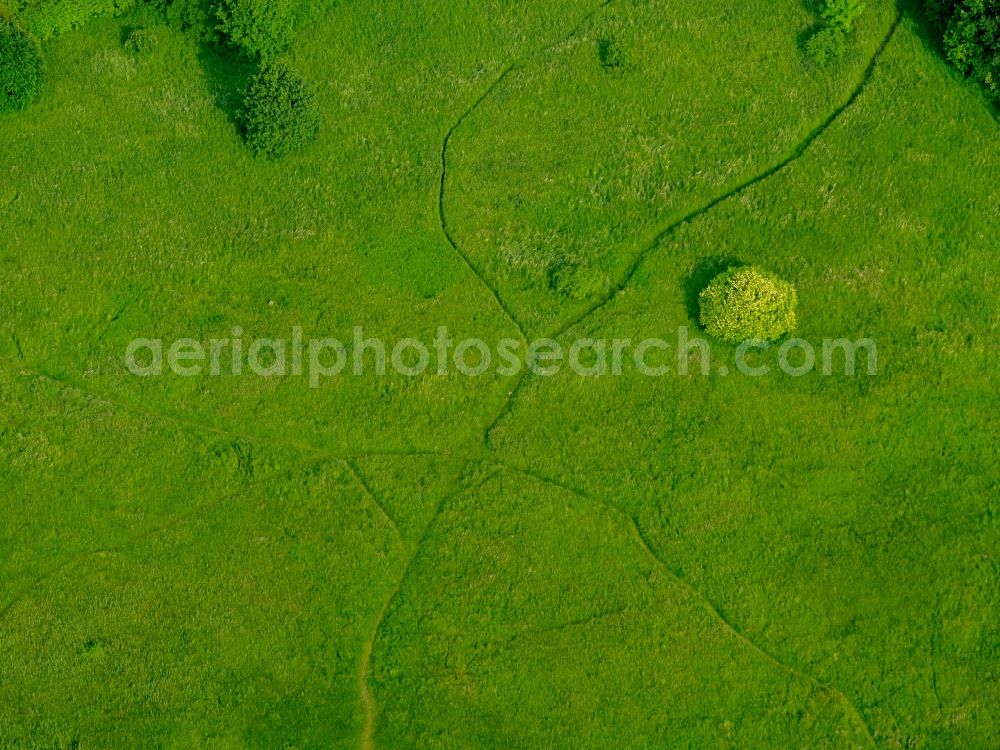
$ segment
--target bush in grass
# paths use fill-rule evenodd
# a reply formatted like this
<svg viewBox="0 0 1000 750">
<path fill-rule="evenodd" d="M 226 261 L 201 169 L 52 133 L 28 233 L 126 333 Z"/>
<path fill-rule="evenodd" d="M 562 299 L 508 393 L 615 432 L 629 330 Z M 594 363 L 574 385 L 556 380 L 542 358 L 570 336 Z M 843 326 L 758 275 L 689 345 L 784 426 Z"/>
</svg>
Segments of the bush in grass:
<svg viewBox="0 0 1000 750">
<path fill-rule="evenodd" d="M 621 71 L 629 67 L 629 60 L 627 54 L 623 49 L 615 40 L 605 38 L 598 41 L 598 52 L 600 61 L 603 68 L 608 71 Z"/>
<path fill-rule="evenodd" d="M 586 264 L 566 262 L 555 264 L 550 270 L 549 275 L 550 287 L 558 293 L 571 299 L 579 301 L 595 297 L 607 291 L 609 281 L 606 275 L 598 269 Z"/>
<path fill-rule="evenodd" d="M 811 36 L 806 43 L 805 50 L 806 56 L 813 65 L 821 68 L 831 66 L 844 57 L 847 49 L 847 37 L 843 30 L 837 27 L 822 27 Z"/>
<path fill-rule="evenodd" d="M 828 67 L 840 61 L 847 53 L 848 37 L 852 32 L 857 19 L 865 12 L 865 0 L 821 0 L 820 7 L 821 23 L 805 42 L 804 49 L 805 58 L 814 66 L 818 68 Z"/>
<path fill-rule="evenodd" d="M 793 286 L 773 275 L 751 266 L 732 268 L 717 276 L 699 296 L 701 324 L 710 335 L 734 343 L 750 340 L 772 341 L 794 330 L 796 323 L 797 294 Z"/>
<path fill-rule="evenodd" d="M 289 49 L 294 37 L 296 10 L 294 0 L 221 0 L 216 11 L 219 29 L 231 43 L 251 57 L 269 60 Z"/>
<path fill-rule="evenodd" d="M 321 124 L 321 118 L 312 88 L 297 72 L 284 62 L 265 64 L 249 83 L 240 119 L 248 145 L 255 153 L 277 158 L 304 147 L 315 141 Z"/>
<path fill-rule="evenodd" d="M 21 110 L 33 102 L 40 92 L 44 73 L 43 57 L 39 40 L 30 32 L 11 14 L 0 7 L 0 112 Z"/>
<path fill-rule="evenodd" d="M 820 12 L 824 25 L 828 28 L 840 29 L 844 34 L 852 33 L 855 22 L 864 13 L 865 7 L 864 0 L 824 0 Z"/>
</svg>

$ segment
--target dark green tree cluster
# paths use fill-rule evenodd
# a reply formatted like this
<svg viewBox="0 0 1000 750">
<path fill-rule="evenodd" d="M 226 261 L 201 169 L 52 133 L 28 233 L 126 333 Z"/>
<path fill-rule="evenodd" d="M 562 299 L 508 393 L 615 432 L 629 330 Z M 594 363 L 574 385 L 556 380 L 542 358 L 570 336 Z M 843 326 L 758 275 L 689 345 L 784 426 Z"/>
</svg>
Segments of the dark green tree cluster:
<svg viewBox="0 0 1000 750">
<path fill-rule="evenodd" d="M 1000 100 L 1000 0 L 925 0 L 924 4 L 926 13 L 931 23 L 941 35 L 946 56 L 963 74 L 978 81 L 994 99 Z"/>
<path fill-rule="evenodd" d="M 0 112 L 16 111 L 25 108 L 37 98 L 41 88 L 44 72 L 43 57 L 39 40 L 17 19 L 9 12 L 0 7 Z"/>
<path fill-rule="evenodd" d="M 216 12 L 217 0 L 149 0 L 150 4 L 159 10 L 169 25 L 184 32 L 205 43 L 218 43 L 223 40 L 218 29 L 218 22 Z"/>
<path fill-rule="evenodd" d="M 258 64 L 258 69 L 249 82 L 239 120 L 248 145 L 255 153 L 277 158 L 302 148 L 317 138 L 321 120 L 313 89 L 281 56 L 292 47 L 298 23 L 305 8 L 304 0 L 155 0 L 170 23 L 192 32 L 205 42 L 226 44 Z"/>
<path fill-rule="evenodd" d="M 292 46 L 299 20 L 306 9 L 305 0 L 151 0 L 152 4 L 158 7 L 171 25 L 192 34 L 202 41 L 216 43 L 225 43 L 241 51 L 251 59 L 268 61 L 288 51 Z"/>
<path fill-rule="evenodd" d="M 300 18 L 307 9 L 306 0 L 145 0 L 160 11 L 168 23 L 189 33 L 204 43 L 225 45 L 255 63 L 258 68 L 248 87 L 240 120 L 248 145 L 256 153 L 278 158 L 304 146 L 317 138 L 321 117 L 310 84 L 279 58 L 291 49 Z M 37 97 L 41 86 L 43 67 L 40 40 L 79 27 L 95 16 L 126 12 L 143 0 L 14 0 L 14 12 L 7 12 L 0 6 L 0 90 L 0 111 L 22 109 Z M 149 52 L 155 45 L 155 37 L 141 29 L 130 34 L 125 43 L 130 52 L 137 54 Z"/>
<path fill-rule="evenodd" d="M 244 51 L 248 56 L 268 60 L 287 51 L 291 47 L 294 37 L 298 10 L 296 0 L 220 0 L 216 11 L 220 31 L 231 44 Z"/>
<path fill-rule="evenodd" d="M 14 0 L 13 9 L 33 33 L 44 39 L 81 27 L 94 17 L 124 12 L 138 5 L 138 0 Z"/>
<path fill-rule="evenodd" d="M 853 31 L 856 22 L 865 11 L 865 0 L 822 0 L 819 11 L 821 23 L 807 41 L 805 50 L 807 59 L 818 67 L 827 67 L 839 61 L 847 51 L 848 38 Z"/>
</svg>

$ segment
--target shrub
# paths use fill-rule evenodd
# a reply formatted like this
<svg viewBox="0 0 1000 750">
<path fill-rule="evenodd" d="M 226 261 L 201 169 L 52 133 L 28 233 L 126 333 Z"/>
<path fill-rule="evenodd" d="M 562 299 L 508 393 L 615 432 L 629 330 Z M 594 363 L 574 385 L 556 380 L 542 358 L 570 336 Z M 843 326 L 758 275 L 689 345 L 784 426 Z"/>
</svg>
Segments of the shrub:
<svg viewBox="0 0 1000 750">
<path fill-rule="evenodd" d="M 609 281 L 606 275 L 598 269 L 586 264 L 564 262 L 555 265 L 550 270 L 549 277 L 550 287 L 560 294 L 574 300 L 580 301 L 597 296 L 607 291 Z"/>
<path fill-rule="evenodd" d="M 250 57 L 268 60 L 288 50 L 294 38 L 295 22 L 295 8 L 293 0 L 221 0 L 216 11 L 219 23 L 218 28 L 233 45 L 241 49 Z"/>
<path fill-rule="evenodd" d="M 856 20 L 864 13 L 865 7 L 864 0 L 824 0 L 820 14 L 826 27 L 840 29 L 844 34 L 852 32 Z"/>
<path fill-rule="evenodd" d="M 805 53 L 808 60 L 817 67 L 827 67 L 839 61 L 845 55 L 847 47 L 847 35 L 838 27 L 822 27 L 811 36 L 806 43 Z"/>
<path fill-rule="evenodd" d="M 620 71 L 626 69 L 629 65 L 628 56 L 619 44 L 612 39 L 605 38 L 598 41 L 598 52 L 601 65 L 605 70 L 612 71 Z"/>
<path fill-rule="evenodd" d="M 795 329 L 796 320 L 797 293 L 792 285 L 768 273 L 754 267 L 745 266 L 732 268 L 717 276 L 699 296 L 701 324 L 710 335 L 735 344 L 750 339 L 768 341 L 776 339 Z"/>
<path fill-rule="evenodd" d="M 44 73 L 43 57 L 39 40 L 15 18 L 0 6 L 0 111 L 14 111 L 23 109 L 33 102 L 40 92 Z"/>
<path fill-rule="evenodd" d="M 804 46 L 805 59 L 812 65 L 819 68 L 829 67 L 842 59 L 847 52 L 848 36 L 853 30 L 856 21 L 865 11 L 865 0 L 821 0 L 820 7 L 821 24 L 807 39 Z"/>
<path fill-rule="evenodd" d="M 272 63 L 264 66 L 250 81 L 245 98 L 243 111 L 240 118 L 248 145 L 255 153 L 277 158 L 308 145 L 316 139 L 322 121 L 311 86 L 286 63 Z"/>
</svg>

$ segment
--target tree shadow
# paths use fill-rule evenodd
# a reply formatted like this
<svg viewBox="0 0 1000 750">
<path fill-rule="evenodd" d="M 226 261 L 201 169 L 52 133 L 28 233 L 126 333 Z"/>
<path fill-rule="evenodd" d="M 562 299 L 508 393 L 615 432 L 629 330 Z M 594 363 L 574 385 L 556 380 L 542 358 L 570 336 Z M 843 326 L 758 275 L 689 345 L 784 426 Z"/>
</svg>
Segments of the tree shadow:
<svg viewBox="0 0 1000 750">
<path fill-rule="evenodd" d="M 921 0 L 905 0 L 899 4 L 903 12 L 913 23 L 912 27 L 915 34 L 921 41 L 926 49 L 944 58 L 943 36 L 944 32 L 943 22 L 939 19 L 932 19 L 924 11 Z"/>
<path fill-rule="evenodd" d="M 804 57 L 807 52 L 807 45 L 810 39 L 825 28 L 821 22 L 816 22 L 806 27 L 799 31 L 796 37 L 797 48 Z"/>
<path fill-rule="evenodd" d="M 732 256 L 720 255 L 701 259 L 690 269 L 683 282 L 683 286 L 686 310 L 691 320 L 698 321 L 700 316 L 699 295 L 716 276 L 731 268 L 747 265 L 744 262 Z"/>
<path fill-rule="evenodd" d="M 258 67 L 257 63 L 239 52 L 218 44 L 204 43 L 199 46 L 198 58 L 213 97 L 216 106 L 225 113 L 234 126 L 239 128 L 239 115 L 248 81 Z"/>
</svg>

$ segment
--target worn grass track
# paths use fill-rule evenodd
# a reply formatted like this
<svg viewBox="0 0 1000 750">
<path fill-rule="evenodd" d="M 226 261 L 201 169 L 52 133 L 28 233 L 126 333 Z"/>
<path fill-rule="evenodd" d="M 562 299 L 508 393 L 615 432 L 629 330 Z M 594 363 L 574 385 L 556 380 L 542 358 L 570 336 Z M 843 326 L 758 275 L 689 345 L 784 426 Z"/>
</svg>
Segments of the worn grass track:
<svg viewBox="0 0 1000 750">
<path fill-rule="evenodd" d="M 697 220 L 722 204 L 737 197 L 782 172 L 802 158 L 825 132 L 846 112 L 851 108 L 866 89 L 884 52 L 894 37 L 904 17 L 904 10 L 900 8 L 886 35 L 881 42 L 866 68 L 861 81 L 844 103 L 839 106 L 818 126 L 814 129 L 799 143 L 788 157 L 734 188 L 714 198 L 702 206 L 673 222 L 657 234 L 634 259 L 620 279 L 597 301 L 583 312 L 558 326 L 540 338 L 556 339 L 599 312 L 624 291 L 649 255 L 659 248 L 664 241 L 680 228 Z M 532 376 L 530 369 L 525 366 L 515 380 L 506 399 L 502 401 L 494 417 L 483 429 L 483 446 L 490 447 L 492 433 L 512 410 L 520 393 Z"/>
</svg>

